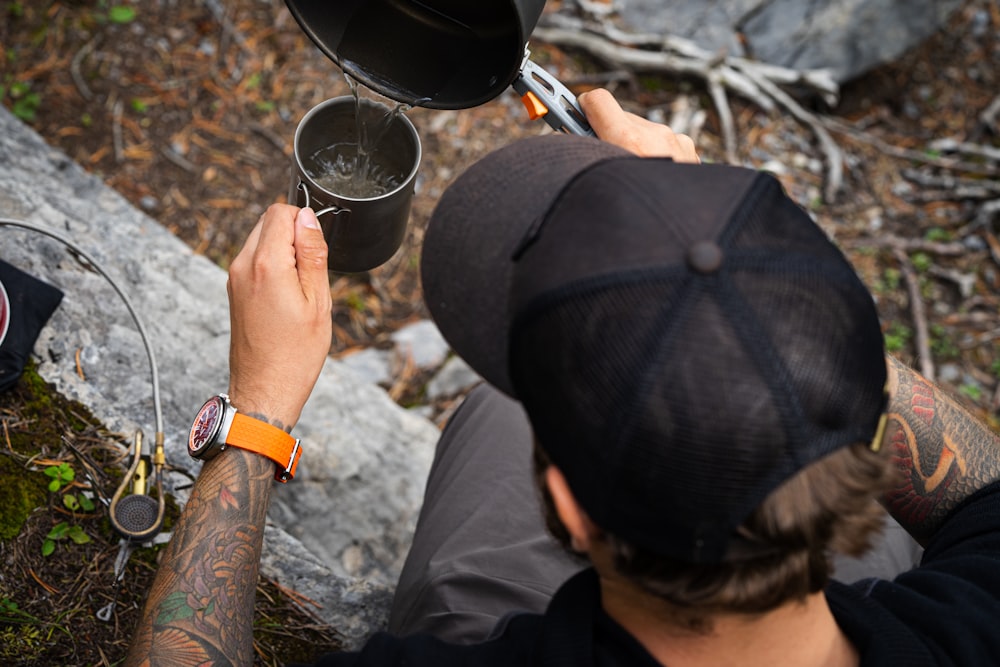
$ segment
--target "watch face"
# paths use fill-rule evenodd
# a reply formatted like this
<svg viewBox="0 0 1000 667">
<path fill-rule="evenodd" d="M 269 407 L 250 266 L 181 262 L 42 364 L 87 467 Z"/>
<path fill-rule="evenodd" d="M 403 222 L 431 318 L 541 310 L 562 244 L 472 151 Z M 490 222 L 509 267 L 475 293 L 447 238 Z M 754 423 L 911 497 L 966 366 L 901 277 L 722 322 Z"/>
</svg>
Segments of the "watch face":
<svg viewBox="0 0 1000 667">
<path fill-rule="evenodd" d="M 205 455 L 215 441 L 224 413 L 224 403 L 220 397 L 214 397 L 206 402 L 199 412 L 195 419 L 190 432 L 188 446 L 189 454 L 194 457 L 199 458 Z"/>
</svg>

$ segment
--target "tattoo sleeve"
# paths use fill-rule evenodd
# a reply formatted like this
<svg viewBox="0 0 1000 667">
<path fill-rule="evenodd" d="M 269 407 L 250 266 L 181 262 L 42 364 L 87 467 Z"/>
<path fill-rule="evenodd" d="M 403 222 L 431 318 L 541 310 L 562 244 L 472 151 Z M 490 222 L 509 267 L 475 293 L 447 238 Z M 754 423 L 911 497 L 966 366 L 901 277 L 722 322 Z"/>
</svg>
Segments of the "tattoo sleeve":
<svg viewBox="0 0 1000 667">
<path fill-rule="evenodd" d="M 941 526 L 949 512 L 968 496 L 1000 477 L 1000 438 L 985 424 L 919 374 L 889 356 L 890 401 L 885 443 L 891 448 L 891 455 L 902 474 L 897 485 L 886 494 L 886 506 L 899 523 L 919 541 L 924 542 Z"/>
<path fill-rule="evenodd" d="M 229 448 L 224 454 L 205 463 L 164 553 L 126 659 L 126 665 L 250 665 L 253 661 L 252 625 L 265 518 L 273 482 L 274 464 L 263 457 L 237 448 Z"/>
</svg>

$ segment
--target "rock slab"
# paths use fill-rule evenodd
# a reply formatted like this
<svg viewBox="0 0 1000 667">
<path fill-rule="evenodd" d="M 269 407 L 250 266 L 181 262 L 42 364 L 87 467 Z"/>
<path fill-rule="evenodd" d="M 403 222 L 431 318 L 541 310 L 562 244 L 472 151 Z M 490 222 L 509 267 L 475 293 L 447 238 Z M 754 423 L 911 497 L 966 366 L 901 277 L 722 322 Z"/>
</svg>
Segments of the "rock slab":
<svg viewBox="0 0 1000 667">
<path fill-rule="evenodd" d="M 438 431 L 431 422 L 394 404 L 384 391 L 330 358 L 294 432 L 306 447 L 296 480 L 275 490 L 262 563 L 263 574 L 323 604 L 320 616 L 344 633 L 347 646 L 355 646 L 384 625 L 393 586 L 410 541 Z M 16 219 L 49 229 L 77 244 L 109 274 L 128 295 L 149 333 L 159 372 L 167 461 L 174 470 L 167 478 L 171 489 L 188 483 L 199 467 L 187 455 L 185 441 L 192 418 L 206 398 L 227 388 L 229 324 L 225 272 L 190 249 L 159 224 L 45 142 L 6 110 L 0 107 L 0 217 Z M 86 405 L 110 430 L 130 435 L 140 428 L 151 442 L 155 427 L 149 363 L 138 331 L 119 297 L 102 277 L 60 243 L 37 233 L 0 225 L 0 258 L 65 291 L 63 302 L 41 334 L 34 350 L 41 376 L 63 394 Z"/>
<path fill-rule="evenodd" d="M 964 4 L 964 0 L 704 0 L 698 3 L 687 0 L 619 0 L 621 19 L 631 30 L 675 35 L 690 39 L 706 49 L 752 58 L 797 70 L 830 69 L 838 81 L 845 82 L 881 64 L 891 61 L 941 28 L 953 12 Z"/>
</svg>

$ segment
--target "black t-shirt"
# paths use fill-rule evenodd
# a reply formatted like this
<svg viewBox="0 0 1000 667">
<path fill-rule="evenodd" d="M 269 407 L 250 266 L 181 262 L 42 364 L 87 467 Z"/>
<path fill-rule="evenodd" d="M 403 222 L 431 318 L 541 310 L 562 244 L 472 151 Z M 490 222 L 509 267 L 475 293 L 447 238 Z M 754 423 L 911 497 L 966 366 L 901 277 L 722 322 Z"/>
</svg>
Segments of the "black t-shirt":
<svg viewBox="0 0 1000 667">
<path fill-rule="evenodd" d="M 1000 664 L 1000 483 L 995 483 L 962 503 L 927 546 L 920 566 L 890 581 L 871 579 L 848 585 L 832 581 L 826 593 L 834 617 L 860 653 L 862 667 L 976 667 Z M 573 577 L 558 590 L 544 615 L 526 614 L 513 618 L 500 638 L 485 643 L 463 646 L 446 643 L 424 634 L 401 638 L 382 633 L 374 636 L 359 652 L 327 654 L 316 663 L 320 667 L 481 665 L 612 666 L 660 667 L 644 648 L 601 609 L 598 580 L 594 570 L 586 570 Z"/>
</svg>

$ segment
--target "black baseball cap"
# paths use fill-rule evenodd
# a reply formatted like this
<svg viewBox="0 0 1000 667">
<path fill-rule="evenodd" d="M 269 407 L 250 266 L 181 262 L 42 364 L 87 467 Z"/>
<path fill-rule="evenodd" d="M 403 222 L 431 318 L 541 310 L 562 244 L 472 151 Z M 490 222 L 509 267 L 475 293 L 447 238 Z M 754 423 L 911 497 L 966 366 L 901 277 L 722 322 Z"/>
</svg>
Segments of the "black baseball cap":
<svg viewBox="0 0 1000 667">
<path fill-rule="evenodd" d="M 663 158 L 642 158 L 593 138 L 551 135 L 520 141 L 492 153 L 461 175 L 442 197 L 429 222 L 422 255 L 422 286 L 430 313 L 453 349 L 490 383 L 523 403 L 540 446 L 565 476 L 578 501 L 598 526 L 649 551 L 691 563 L 723 562 L 766 552 L 770 546 L 747 544 L 736 530 L 765 497 L 802 468 L 847 445 L 873 439 L 883 407 L 886 372 L 881 327 L 872 297 L 842 253 L 769 174 L 732 166 L 679 164 Z"/>
</svg>

